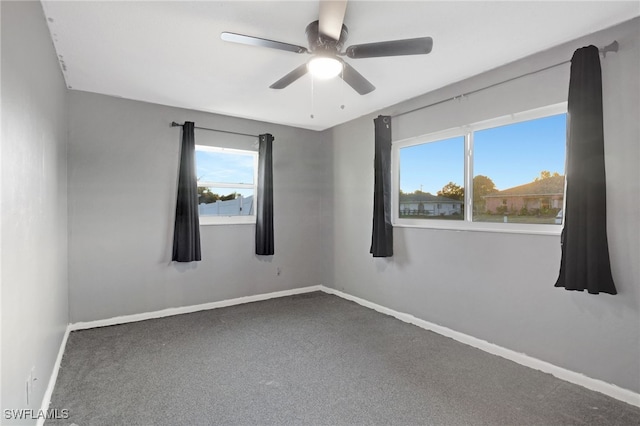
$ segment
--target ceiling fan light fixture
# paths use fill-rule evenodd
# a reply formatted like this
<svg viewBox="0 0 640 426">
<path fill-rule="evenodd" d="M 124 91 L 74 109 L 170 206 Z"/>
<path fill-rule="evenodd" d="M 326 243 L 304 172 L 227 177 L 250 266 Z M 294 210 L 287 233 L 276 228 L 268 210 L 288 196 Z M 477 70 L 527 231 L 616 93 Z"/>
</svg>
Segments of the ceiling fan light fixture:
<svg viewBox="0 0 640 426">
<path fill-rule="evenodd" d="M 337 59 L 332 57 L 322 56 L 317 56 L 310 60 L 307 66 L 309 71 L 311 75 L 319 79 L 329 79 L 338 76 L 342 72 L 343 66 L 342 62 Z"/>
</svg>

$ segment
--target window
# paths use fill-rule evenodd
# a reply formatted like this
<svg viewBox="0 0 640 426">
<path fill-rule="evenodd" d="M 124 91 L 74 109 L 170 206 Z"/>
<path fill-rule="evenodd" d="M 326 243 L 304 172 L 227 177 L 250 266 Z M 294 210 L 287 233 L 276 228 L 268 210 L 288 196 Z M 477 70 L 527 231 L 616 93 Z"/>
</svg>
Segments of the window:
<svg viewBox="0 0 640 426">
<path fill-rule="evenodd" d="M 393 143 L 394 221 L 396 225 L 460 229 L 547 233 L 559 233 L 564 199 L 564 178 L 566 131 L 566 103 L 516 114 L 412 139 Z"/>
<path fill-rule="evenodd" d="M 198 187 L 199 205 L 198 209 L 201 224 L 246 223 L 255 223 L 255 198 L 257 186 L 257 172 L 258 152 L 208 146 L 196 145 L 196 168 Z"/>
<path fill-rule="evenodd" d="M 437 140 L 427 143 L 421 143 L 400 148 L 399 153 L 402 168 L 399 175 L 400 183 L 398 216 L 402 218 L 425 219 L 445 219 L 462 220 L 463 191 L 464 187 L 453 182 L 464 182 L 464 163 L 460 161 L 464 156 L 464 136 L 460 136 L 452 138 Z"/>
</svg>

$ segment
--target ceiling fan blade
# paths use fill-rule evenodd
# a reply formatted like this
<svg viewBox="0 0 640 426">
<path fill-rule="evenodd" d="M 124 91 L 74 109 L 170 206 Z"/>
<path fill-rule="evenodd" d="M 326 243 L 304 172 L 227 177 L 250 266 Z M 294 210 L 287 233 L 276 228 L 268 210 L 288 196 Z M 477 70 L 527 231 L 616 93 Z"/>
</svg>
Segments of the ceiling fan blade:
<svg viewBox="0 0 640 426">
<path fill-rule="evenodd" d="M 347 4 L 347 0 L 321 0 L 319 10 L 319 32 L 324 35 L 330 37 L 335 40 L 339 40 L 341 35 Z"/>
<path fill-rule="evenodd" d="M 237 43 L 255 46 L 264 47 L 287 51 L 298 53 L 306 53 L 309 51 L 304 47 L 290 44 L 256 37 L 233 33 L 227 32 L 221 32 L 221 40 Z"/>
<path fill-rule="evenodd" d="M 407 39 L 356 45 L 349 46 L 346 50 L 346 55 L 350 58 L 358 59 L 361 58 L 381 57 L 410 55 L 427 54 L 432 51 L 433 41 L 431 37 L 420 37 L 422 38 Z"/>
<path fill-rule="evenodd" d="M 306 63 L 304 63 L 271 85 L 270 88 L 275 89 L 282 89 L 286 87 L 307 73 L 308 69 Z"/>
<path fill-rule="evenodd" d="M 343 70 L 341 74 L 341 78 L 355 90 L 361 95 L 367 94 L 375 90 L 375 86 L 374 86 L 364 77 L 357 71 L 347 63 L 343 61 Z"/>
</svg>

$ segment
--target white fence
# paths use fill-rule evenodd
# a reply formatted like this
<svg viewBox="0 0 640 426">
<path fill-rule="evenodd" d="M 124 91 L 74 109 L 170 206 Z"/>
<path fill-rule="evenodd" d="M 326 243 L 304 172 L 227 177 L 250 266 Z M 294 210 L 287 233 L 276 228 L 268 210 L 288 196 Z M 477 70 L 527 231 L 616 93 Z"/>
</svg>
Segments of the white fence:
<svg viewBox="0 0 640 426">
<path fill-rule="evenodd" d="M 254 206 L 253 200 L 253 196 L 244 197 L 240 195 L 235 200 L 217 201 L 213 203 L 206 204 L 204 203 L 198 205 L 199 216 L 233 216 L 252 215 Z"/>
</svg>

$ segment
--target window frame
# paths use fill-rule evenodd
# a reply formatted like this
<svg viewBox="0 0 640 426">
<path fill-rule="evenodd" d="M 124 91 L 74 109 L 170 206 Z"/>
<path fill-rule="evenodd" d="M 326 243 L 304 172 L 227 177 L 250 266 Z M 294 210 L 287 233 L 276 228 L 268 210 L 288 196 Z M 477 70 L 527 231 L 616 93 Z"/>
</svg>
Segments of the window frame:
<svg viewBox="0 0 640 426">
<path fill-rule="evenodd" d="M 199 222 L 200 226 L 219 225 L 256 224 L 258 177 L 258 153 L 257 151 L 206 145 L 201 145 L 195 144 L 195 151 L 203 151 L 216 152 L 220 153 L 249 155 L 253 157 L 253 184 L 247 184 L 215 182 L 206 181 L 197 183 L 197 187 L 239 188 L 253 189 L 253 213 L 250 215 L 240 215 L 218 216 L 199 215 Z M 196 161 L 196 172 L 197 170 L 197 159 Z"/>
<path fill-rule="evenodd" d="M 557 104 L 510 114 L 457 127 L 392 142 L 392 155 L 391 162 L 392 184 L 391 198 L 392 206 L 392 225 L 399 227 L 437 229 L 448 230 L 511 233 L 538 234 L 545 235 L 560 235 L 563 225 L 551 224 L 496 223 L 488 222 L 473 222 L 473 187 L 473 138 L 474 132 L 567 113 L 567 101 Z M 461 136 L 464 137 L 464 182 L 465 194 L 463 219 L 458 221 L 433 219 L 417 219 L 401 218 L 399 214 L 400 168 L 400 149 L 407 147 L 430 143 Z M 566 179 L 565 182 L 565 195 L 562 208 L 563 220 L 564 225 L 564 203 L 566 199 Z M 566 165 L 564 173 L 566 177 Z"/>
</svg>

